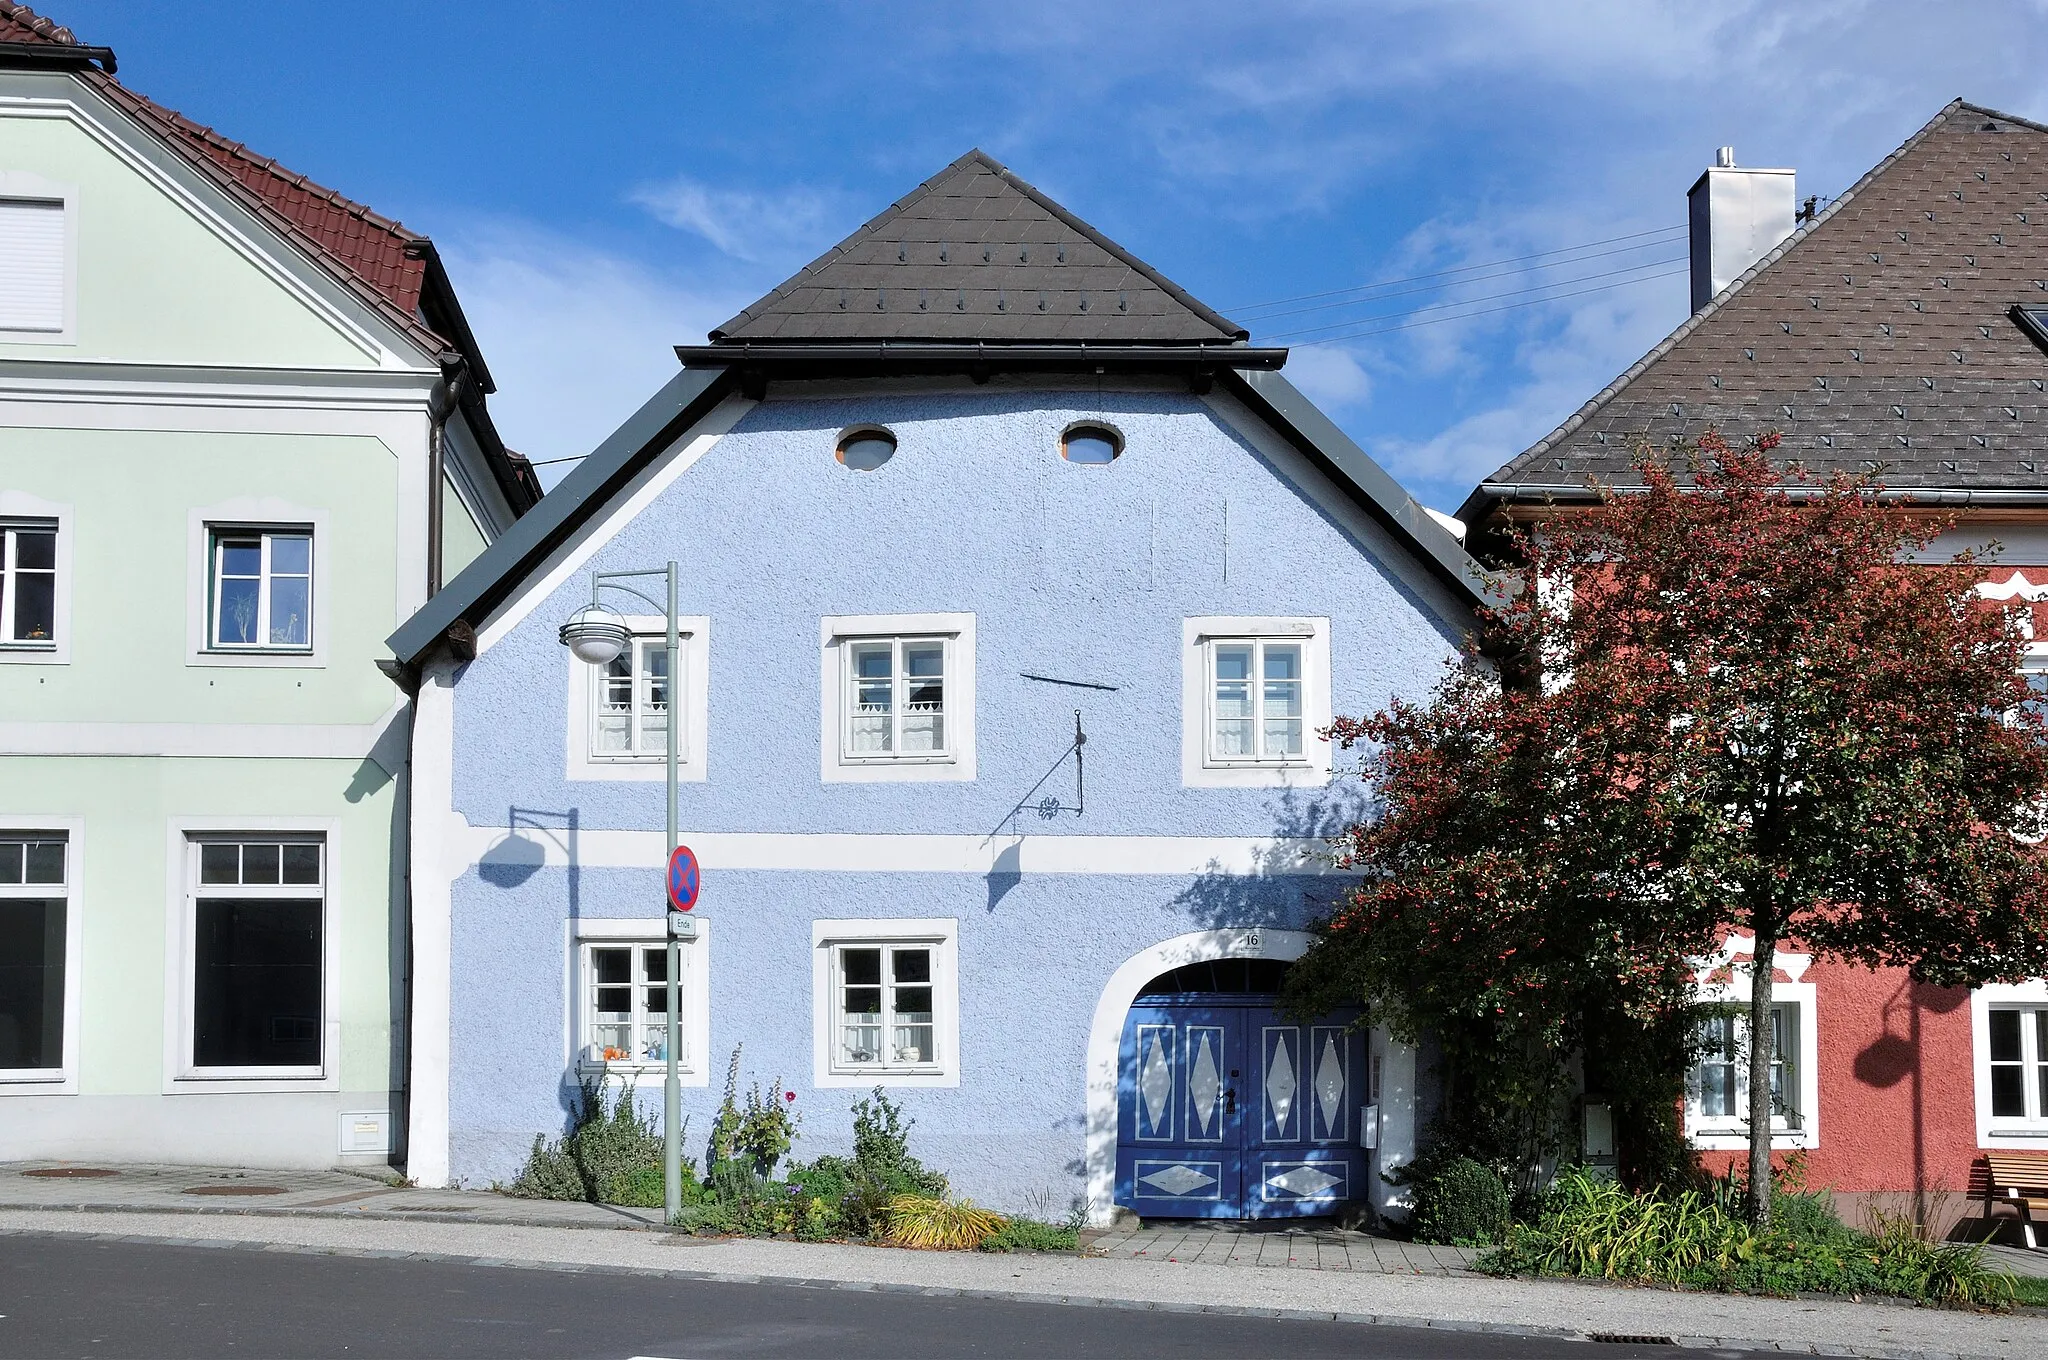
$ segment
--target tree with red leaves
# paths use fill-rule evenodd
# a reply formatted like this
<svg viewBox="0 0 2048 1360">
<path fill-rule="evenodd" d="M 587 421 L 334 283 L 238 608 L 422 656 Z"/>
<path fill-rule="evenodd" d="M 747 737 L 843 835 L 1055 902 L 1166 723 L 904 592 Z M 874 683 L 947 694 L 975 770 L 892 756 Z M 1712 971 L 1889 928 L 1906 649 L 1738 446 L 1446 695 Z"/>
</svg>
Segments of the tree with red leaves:
<svg viewBox="0 0 2048 1360">
<path fill-rule="evenodd" d="M 1589 1060 L 1628 1035 L 1685 1033 L 1696 967 L 1734 931 L 1754 937 L 1749 1004 L 1748 1173 L 1752 1221 L 1769 1223 L 1772 961 L 1781 942 L 1870 967 L 1898 965 L 1933 985 L 1970 985 L 2048 975 L 2047 716 L 2020 669 L 2029 634 L 2021 613 L 1982 601 L 1968 553 L 1945 565 L 1905 565 L 1946 527 L 1864 479 L 1817 480 L 1773 466 L 1774 436 L 1738 450 L 1709 435 L 1680 469 L 1639 451 L 1641 486 L 1518 537 L 1520 568 L 1503 580 L 1508 602 L 1482 619 L 1482 643 L 1428 700 L 1333 724 L 1331 739 L 1360 750 L 1380 814 L 1341 839 L 1340 856 L 1364 881 L 1322 926 L 1297 994 L 1364 1000 L 1402 1032 L 1462 1035 L 1446 1052 L 1476 1054 L 1493 1079 L 1520 1063 L 1533 1087 L 1498 1095 L 1555 1120 L 1551 1088 L 1574 1052 Z M 1684 1049 L 1665 1043 L 1665 1117 L 1683 1080 Z"/>
</svg>

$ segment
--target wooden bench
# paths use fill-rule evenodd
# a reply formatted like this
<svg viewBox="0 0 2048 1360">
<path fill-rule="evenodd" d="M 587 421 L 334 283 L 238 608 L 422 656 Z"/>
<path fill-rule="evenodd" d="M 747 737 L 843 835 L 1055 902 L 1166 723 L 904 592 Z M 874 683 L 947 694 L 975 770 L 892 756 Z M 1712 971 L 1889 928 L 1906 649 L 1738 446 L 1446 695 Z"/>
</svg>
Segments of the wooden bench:
<svg viewBox="0 0 2048 1360">
<path fill-rule="evenodd" d="M 2037 1246 L 2034 1230 L 2037 1215 L 2043 1215 L 2041 1221 L 2048 1224 L 2048 1156 L 2021 1152 L 1993 1152 L 1984 1153 L 1989 1173 L 1985 1194 L 1987 1231 L 1990 1224 L 1992 1206 L 1995 1199 L 2018 1207 L 2025 1243 L 2030 1250 Z"/>
</svg>

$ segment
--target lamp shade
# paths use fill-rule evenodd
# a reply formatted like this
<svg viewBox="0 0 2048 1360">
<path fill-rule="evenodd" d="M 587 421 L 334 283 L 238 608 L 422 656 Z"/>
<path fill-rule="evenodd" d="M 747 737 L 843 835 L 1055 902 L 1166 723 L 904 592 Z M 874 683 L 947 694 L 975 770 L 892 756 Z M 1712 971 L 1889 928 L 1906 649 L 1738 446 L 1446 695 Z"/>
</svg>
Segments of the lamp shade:
<svg viewBox="0 0 2048 1360">
<path fill-rule="evenodd" d="M 559 639 L 577 658 L 594 665 L 606 665 L 618 657 L 630 644 L 631 632 L 624 619 L 599 605 L 590 604 L 577 611 L 559 630 Z"/>
</svg>

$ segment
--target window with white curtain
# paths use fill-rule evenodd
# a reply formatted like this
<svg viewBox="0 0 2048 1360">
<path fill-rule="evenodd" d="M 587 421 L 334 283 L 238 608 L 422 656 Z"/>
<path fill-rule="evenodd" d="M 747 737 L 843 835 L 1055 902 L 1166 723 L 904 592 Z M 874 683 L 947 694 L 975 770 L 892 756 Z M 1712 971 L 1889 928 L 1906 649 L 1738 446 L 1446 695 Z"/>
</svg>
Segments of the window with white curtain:
<svg viewBox="0 0 2048 1360">
<path fill-rule="evenodd" d="M 940 637 L 861 638 L 845 643 L 843 753 L 849 760 L 941 760 L 950 752 L 946 700 L 948 639 Z"/>
<path fill-rule="evenodd" d="M 1255 638 L 1209 640 L 1209 757 L 1216 763 L 1306 764 L 1304 645 L 1300 640 Z"/>
<path fill-rule="evenodd" d="M 591 754 L 593 759 L 611 760 L 666 756 L 668 723 L 677 703 L 681 668 L 671 668 L 665 632 L 659 636 L 639 636 L 611 662 L 597 671 L 593 687 Z M 688 727 L 686 723 L 677 730 L 678 759 L 687 760 Z M 679 635 L 679 650 L 688 648 L 688 637 Z"/>
<path fill-rule="evenodd" d="M 1749 1110 L 1749 1021 L 1746 1015 L 1722 1012 L 1702 1018 L 1698 1034 L 1700 1056 L 1694 1070 L 1689 1095 L 1689 1115 L 1698 1126 L 1746 1127 Z M 1772 1007 L 1772 1054 L 1770 1062 L 1770 1104 L 1773 1129 L 1796 1129 L 1801 1126 L 1800 1091 L 1798 1080 L 1800 1008 L 1795 1004 L 1779 1004 Z"/>
</svg>

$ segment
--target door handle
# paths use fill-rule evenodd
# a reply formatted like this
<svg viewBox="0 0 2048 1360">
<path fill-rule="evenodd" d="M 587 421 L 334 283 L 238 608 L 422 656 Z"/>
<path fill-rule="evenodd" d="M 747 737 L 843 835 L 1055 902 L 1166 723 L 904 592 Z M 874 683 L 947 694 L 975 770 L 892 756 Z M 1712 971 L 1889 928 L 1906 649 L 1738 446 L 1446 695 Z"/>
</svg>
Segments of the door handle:
<svg viewBox="0 0 2048 1360">
<path fill-rule="evenodd" d="M 1237 1111 L 1237 1098 L 1234 1088 L 1227 1088 L 1224 1093 L 1226 1115 L 1234 1115 Z"/>
</svg>

